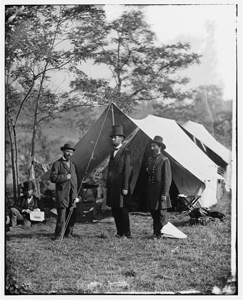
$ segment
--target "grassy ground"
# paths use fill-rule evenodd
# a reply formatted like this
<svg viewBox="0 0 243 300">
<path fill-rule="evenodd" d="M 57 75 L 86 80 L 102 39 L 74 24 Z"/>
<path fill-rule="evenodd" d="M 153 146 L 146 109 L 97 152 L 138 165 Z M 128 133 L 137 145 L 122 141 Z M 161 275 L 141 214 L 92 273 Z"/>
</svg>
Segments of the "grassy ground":
<svg viewBox="0 0 243 300">
<path fill-rule="evenodd" d="M 35 225 L 29 229 L 11 228 L 6 241 L 6 283 L 7 293 L 45 294 L 79 294 L 158 293 L 163 294 L 188 290 L 196 290 L 203 294 L 211 294 L 213 286 L 224 287 L 230 275 L 231 251 L 230 247 L 231 243 L 230 230 L 231 226 L 230 209 L 230 196 L 225 194 L 219 204 L 210 210 L 218 210 L 226 215 L 226 222 L 217 221 L 209 223 L 205 226 L 199 225 L 189 226 L 189 216 L 176 213 L 170 213 L 169 220 L 178 228 L 187 235 L 187 239 L 172 239 L 152 240 L 152 220 L 149 214 L 145 215 L 131 214 L 130 219 L 133 239 L 119 239 L 115 237 L 116 230 L 113 219 L 109 213 L 99 213 L 95 223 L 87 219 L 75 225 L 75 239 L 64 239 L 59 250 L 57 249 L 58 243 L 52 239 L 55 225 L 55 219 L 50 217 L 45 224 Z"/>
</svg>

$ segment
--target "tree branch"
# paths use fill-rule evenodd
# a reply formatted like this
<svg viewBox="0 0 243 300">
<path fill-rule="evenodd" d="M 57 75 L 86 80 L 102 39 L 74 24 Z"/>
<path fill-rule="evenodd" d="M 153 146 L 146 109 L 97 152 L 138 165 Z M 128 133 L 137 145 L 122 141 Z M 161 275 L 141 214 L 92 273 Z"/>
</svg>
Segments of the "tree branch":
<svg viewBox="0 0 243 300">
<path fill-rule="evenodd" d="M 21 111 L 24 103 L 27 99 L 35 84 L 34 78 L 32 84 L 24 98 L 23 101 L 22 101 L 16 116 L 14 124 L 16 125 L 17 123 L 18 118 Z"/>
</svg>

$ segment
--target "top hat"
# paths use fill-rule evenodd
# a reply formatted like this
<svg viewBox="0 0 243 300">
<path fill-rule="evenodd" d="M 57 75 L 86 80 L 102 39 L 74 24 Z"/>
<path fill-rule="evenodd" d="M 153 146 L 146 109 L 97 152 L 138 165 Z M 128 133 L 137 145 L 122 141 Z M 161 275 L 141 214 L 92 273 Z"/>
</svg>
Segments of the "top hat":
<svg viewBox="0 0 243 300">
<path fill-rule="evenodd" d="M 160 136 L 155 136 L 153 140 L 152 139 L 152 143 L 156 143 L 160 146 L 161 146 L 162 149 L 165 149 L 166 147 L 164 143 L 163 142 L 163 138 Z"/>
<path fill-rule="evenodd" d="M 60 148 L 61 150 L 62 151 L 66 149 L 69 149 L 75 151 L 75 149 L 70 145 L 72 144 L 67 143 L 62 147 Z"/>
<path fill-rule="evenodd" d="M 33 181 L 25 181 L 23 184 L 23 190 L 26 191 L 31 189 L 34 190 L 35 189 L 35 185 Z"/>
<path fill-rule="evenodd" d="M 125 135 L 123 133 L 123 126 L 121 125 L 116 125 L 112 126 L 112 135 L 111 133 L 110 137 L 117 136 L 121 136 L 125 137 Z"/>
</svg>

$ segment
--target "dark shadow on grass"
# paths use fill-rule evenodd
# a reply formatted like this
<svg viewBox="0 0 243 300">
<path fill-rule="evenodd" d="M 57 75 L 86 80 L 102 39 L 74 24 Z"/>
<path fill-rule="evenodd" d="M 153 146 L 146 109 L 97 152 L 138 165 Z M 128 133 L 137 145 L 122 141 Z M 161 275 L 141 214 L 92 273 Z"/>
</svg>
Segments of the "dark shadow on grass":
<svg viewBox="0 0 243 300">
<path fill-rule="evenodd" d="M 87 213 L 76 222 L 79 223 L 96 223 L 93 221 L 99 221 L 103 220 L 107 218 L 110 218 L 112 215 L 111 211 L 97 211 L 96 215 L 93 215 L 93 212 L 89 212 Z"/>
<path fill-rule="evenodd" d="M 49 239 L 53 238 L 54 234 L 55 233 L 47 233 L 31 232 L 26 233 L 28 232 L 24 233 L 14 233 L 10 235 L 9 236 L 9 240 L 11 240 L 13 238 L 21 238 L 19 239 L 26 238 L 33 238 L 37 237 L 40 238 L 42 237 L 47 238 L 51 238 Z"/>
<path fill-rule="evenodd" d="M 191 227 L 190 222 L 189 224 L 189 220 L 185 220 L 181 221 L 176 221 L 170 222 L 176 227 Z"/>
</svg>

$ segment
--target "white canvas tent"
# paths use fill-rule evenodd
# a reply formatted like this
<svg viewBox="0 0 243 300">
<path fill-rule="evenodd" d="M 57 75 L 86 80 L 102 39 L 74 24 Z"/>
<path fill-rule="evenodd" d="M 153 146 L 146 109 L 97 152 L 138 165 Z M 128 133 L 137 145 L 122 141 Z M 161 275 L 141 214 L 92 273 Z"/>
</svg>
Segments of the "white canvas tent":
<svg viewBox="0 0 243 300">
<path fill-rule="evenodd" d="M 222 169 L 221 173 L 224 177 L 228 186 L 231 187 L 231 178 L 232 152 L 216 140 L 207 130 L 203 125 L 190 121 L 188 121 L 182 125 L 183 128 L 188 135 L 206 155 L 218 165 Z"/>
<path fill-rule="evenodd" d="M 173 180 L 179 193 L 189 195 L 201 195 L 200 204 L 205 207 L 209 207 L 213 205 L 217 202 L 216 194 L 217 188 L 217 179 L 221 176 L 217 174 L 217 165 L 212 161 L 197 147 L 174 120 L 172 120 L 156 117 L 151 115 L 141 120 L 135 120 L 125 115 L 115 104 L 110 104 L 100 117 L 90 129 L 77 144 L 72 159 L 77 165 L 80 178 L 83 178 L 88 175 L 109 157 L 110 151 L 112 150 L 110 136 L 112 125 L 117 124 L 123 125 L 126 145 L 131 151 L 131 160 L 134 170 L 134 174 L 131 185 L 132 192 L 136 195 L 138 191 L 142 191 L 143 196 L 144 182 L 141 166 L 142 166 L 148 143 L 153 139 L 155 135 L 161 135 L 164 139 L 166 146 L 164 153 L 170 160 L 172 169 Z M 44 180 L 49 179 L 49 173 L 45 173 L 41 179 Z"/>
<path fill-rule="evenodd" d="M 157 117 L 150 115 L 145 118 L 146 119 L 132 121 L 152 139 L 156 135 L 161 135 L 163 138 L 166 146 L 165 153 L 170 159 L 174 181 L 178 189 L 181 194 L 190 195 L 196 194 L 201 195 L 200 204 L 203 206 L 208 207 L 217 203 L 216 195 L 217 185 L 217 165 L 212 161 L 195 145 L 174 120 Z"/>
</svg>

